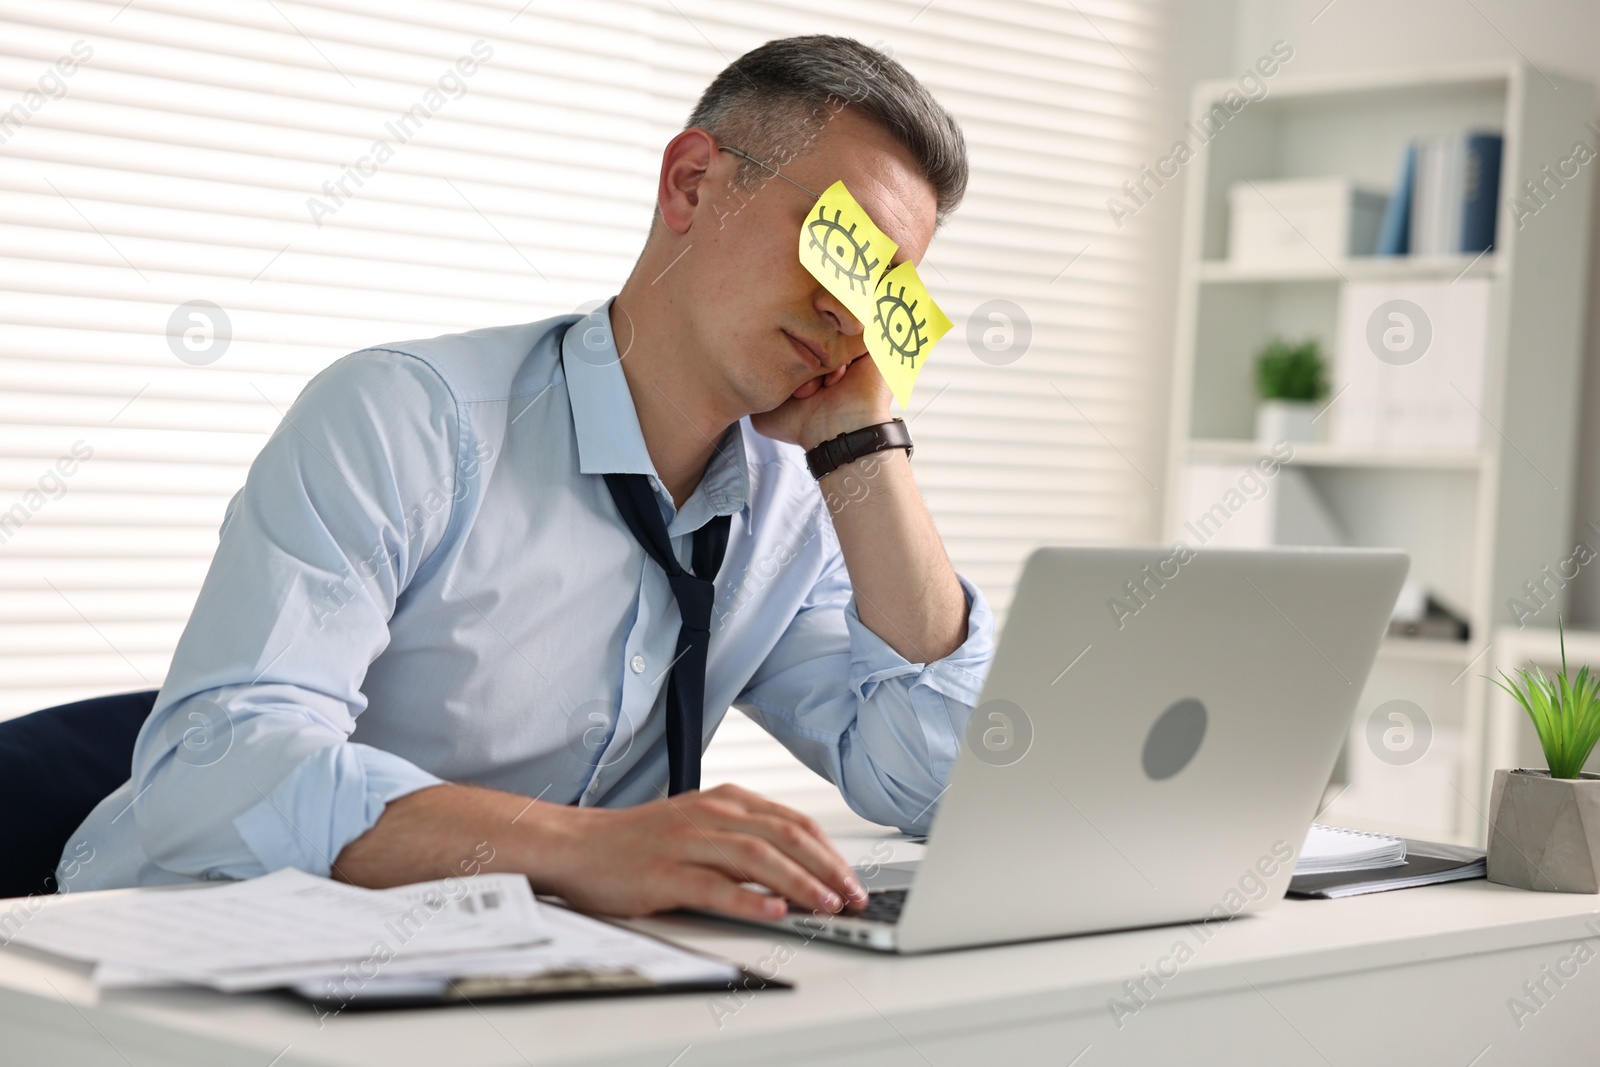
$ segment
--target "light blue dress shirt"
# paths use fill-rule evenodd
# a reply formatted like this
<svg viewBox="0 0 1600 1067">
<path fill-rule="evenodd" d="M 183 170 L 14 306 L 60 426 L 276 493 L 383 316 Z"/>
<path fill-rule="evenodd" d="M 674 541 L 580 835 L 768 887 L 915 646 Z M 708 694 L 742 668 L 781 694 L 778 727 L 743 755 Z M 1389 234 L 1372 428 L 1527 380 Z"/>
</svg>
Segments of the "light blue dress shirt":
<svg viewBox="0 0 1600 1067">
<path fill-rule="evenodd" d="M 918 833 L 927 830 L 993 653 L 993 618 L 980 591 L 962 578 L 970 609 L 966 641 L 945 659 L 912 664 L 861 623 L 829 514 L 799 448 L 757 435 L 746 419 L 734 425 L 681 511 L 655 477 L 609 326 L 609 303 L 594 313 L 377 347 L 343 357 L 311 380 L 260 453 L 226 511 L 215 557 L 133 758 L 131 779 L 93 810 L 69 845 L 75 890 L 253 877 L 288 865 L 325 876 L 338 852 L 376 823 L 387 802 L 440 781 L 469 782 L 559 803 L 620 807 L 660 798 L 666 790 L 665 687 L 681 621 L 666 578 L 619 519 L 602 473 L 649 474 L 679 558 L 687 564 L 694 531 L 716 514 L 732 516 L 726 558 L 716 577 L 703 738 L 708 742 L 731 704 L 745 711 L 870 820 Z"/>
</svg>

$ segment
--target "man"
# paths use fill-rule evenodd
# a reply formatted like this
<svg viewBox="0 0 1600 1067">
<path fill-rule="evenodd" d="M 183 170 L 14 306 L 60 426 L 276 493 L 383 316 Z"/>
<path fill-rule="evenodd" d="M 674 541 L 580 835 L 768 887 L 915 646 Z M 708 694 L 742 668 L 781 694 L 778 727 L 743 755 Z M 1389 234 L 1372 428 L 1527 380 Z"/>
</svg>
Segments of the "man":
<svg viewBox="0 0 1600 1067">
<path fill-rule="evenodd" d="M 482 869 L 516 871 L 583 908 L 626 916 L 688 906 L 751 917 L 780 917 L 788 905 L 838 911 L 865 896 L 813 820 L 734 786 L 698 791 L 698 758 L 729 704 L 741 707 L 871 820 L 921 832 L 931 821 L 992 653 L 993 622 L 981 593 L 954 573 L 914 483 L 906 449 L 892 444 L 813 480 L 804 452 L 849 431 L 891 423 L 890 392 L 866 351 L 862 325 L 797 262 L 796 239 L 815 194 L 840 179 L 913 263 L 965 191 L 966 153 L 957 124 L 898 63 L 852 40 L 810 36 L 768 43 L 722 72 L 662 156 L 655 222 L 622 292 L 595 313 L 367 349 L 341 359 L 312 379 L 261 453 L 223 520 L 219 548 L 134 757 L 132 780 L 96 808 L 77 835 L 70 889 L 251 877 L 288 865 L 377 888 Z M 690 568 L 716 575 L 709 622 L 691 626 L 693 583 L 667 574 Z M 657 510 L 675 559 L 647 553 Z"/>
</svg>

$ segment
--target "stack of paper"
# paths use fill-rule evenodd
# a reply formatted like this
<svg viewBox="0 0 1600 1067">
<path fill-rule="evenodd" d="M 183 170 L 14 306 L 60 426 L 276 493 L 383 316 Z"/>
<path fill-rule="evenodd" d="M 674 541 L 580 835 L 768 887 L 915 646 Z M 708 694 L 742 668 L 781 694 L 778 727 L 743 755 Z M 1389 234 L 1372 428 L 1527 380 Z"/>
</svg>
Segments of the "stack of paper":
<svg viewBox="0 0 1600 1067">
<path fill-rule="evenodd" d="M 104 986 L 194 984 L 234 992 L 291 986 L 314 998 L 349 1001 L 399 983 L 440 985 L 459 978 L 521 977 L 586 968 L 633 975 L 647 981 L 731 979 L 738 968 L 536 901 L 525 877 L 509 874 L 482 874 L 381 890 L 361 889 L 289 868 L 252 880 L 190 890 L 94 893 L 58 898 L 39 911 L 14 938 L 17 943 L 96 964 L 95 981 Z"/>
<path fill-rule="evenodd" d="M 1312 824 L 1296 865 L 1295 876 L 1377 869 L 1404 865 L 1406 858 L 1406 843 L 1404 837 Z"/>
</svg>

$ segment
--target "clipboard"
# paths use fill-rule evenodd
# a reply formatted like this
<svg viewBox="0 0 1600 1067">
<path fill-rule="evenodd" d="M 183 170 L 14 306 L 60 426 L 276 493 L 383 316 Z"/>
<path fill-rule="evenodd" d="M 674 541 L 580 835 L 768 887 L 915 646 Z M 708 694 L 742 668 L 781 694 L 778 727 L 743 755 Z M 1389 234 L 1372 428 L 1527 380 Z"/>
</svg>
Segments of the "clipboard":
<svg viewBox="0 0 1600 1067">
<path fill-rule="evenodd" d="M 472 975 L 449 978 L 389 979 L 363 988 L 349 999 L 318 994 L 309 985 L 288 987 L 283 992 L 309 1004 L 320 1014 L 330 1014 L 534 1001 L 553 1001 L 607 997 L 701 993 L 745 993 L 795 989 L 793 983 L 736 966 L 732 978 L 658 981 L 630 967 L 592 968 L 565 968 L 524 975 Z M 631 936 L 652 940 L 685 954 L 724 963 L 729 961 L 597 916 L 581 914 L 560 902 L 542 899 L 546 907 L 557 907 L 588 920 L 625 930 Z"/>
<path fill-rule="evenodd" d="M 509 976 L 417 982 L 364 991 L 349 1001 L 313 996 L 294 987 L 287 993 L 312 1005 L 320 1013 L 341 1013 L 475 1005 L 524 1001 L 552 1001 L 606 997 L 699 993 L 752 992 L 770 990 L 793 990 L 793 984 L 779 979 L 767 979 L 741 967 L 736 978 L 717 982 L 705 981 L 659 983 L 631 972 L 579 971 L 554 972 L 532 976 Z"/>
</svg>

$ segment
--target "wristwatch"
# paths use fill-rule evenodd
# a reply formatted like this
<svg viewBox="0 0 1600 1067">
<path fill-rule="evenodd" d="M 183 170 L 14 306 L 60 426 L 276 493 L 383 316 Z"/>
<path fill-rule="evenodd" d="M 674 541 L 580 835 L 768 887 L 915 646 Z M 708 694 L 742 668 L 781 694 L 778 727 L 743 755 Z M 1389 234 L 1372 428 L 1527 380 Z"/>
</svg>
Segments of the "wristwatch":
<svg viewBox="0 0 1600 1067">
<path fill-rule="evenodd" d="M 871 425 L 839 435 L 820 444 L 805 453 L 808 467 L 813 476 L 819 480 L 839 467 L 868 455 L 893 448 L 905 448 L 909 459 L 913 451 L 912 439 L 903 420 L 896 418 L 889 422 Z"/>
</svg>

